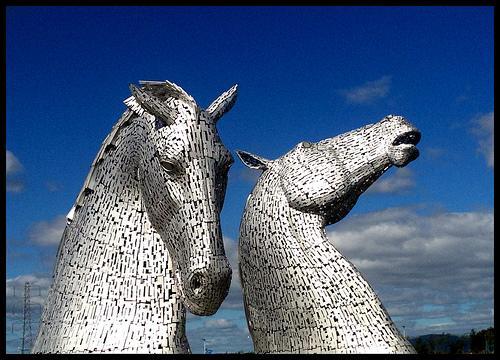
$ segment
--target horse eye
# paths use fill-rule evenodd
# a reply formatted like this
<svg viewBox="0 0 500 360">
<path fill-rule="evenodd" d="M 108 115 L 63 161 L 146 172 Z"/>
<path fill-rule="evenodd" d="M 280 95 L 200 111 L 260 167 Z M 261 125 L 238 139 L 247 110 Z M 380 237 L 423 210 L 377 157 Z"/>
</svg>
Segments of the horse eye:
<svg viewBox="0 0 500 360">
<path fill-rule="evenodd" d="M 166 161 L 160 161 L 160 165 L 169 173 L 175 173 L 177 169 L 176 165 L 170 162 Z"/>
</svg>

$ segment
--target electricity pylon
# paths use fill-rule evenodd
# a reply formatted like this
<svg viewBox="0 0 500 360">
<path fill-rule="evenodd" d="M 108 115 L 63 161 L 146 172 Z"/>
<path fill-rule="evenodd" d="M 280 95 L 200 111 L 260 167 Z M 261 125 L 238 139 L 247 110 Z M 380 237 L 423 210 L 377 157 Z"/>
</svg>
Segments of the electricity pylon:
<svg viewBox="0 0 500 360">
<path fill-rule="evenodd" d="M 31 303 L 30 292 L 31 284 L 27 281 L 24 288 L 24 299 L 23 322 L 23 332 L 21 350 L 21 354 L 30 353 L 32 346 L 33 338 L 32 333 L 31 310 Z"/>
</svg>

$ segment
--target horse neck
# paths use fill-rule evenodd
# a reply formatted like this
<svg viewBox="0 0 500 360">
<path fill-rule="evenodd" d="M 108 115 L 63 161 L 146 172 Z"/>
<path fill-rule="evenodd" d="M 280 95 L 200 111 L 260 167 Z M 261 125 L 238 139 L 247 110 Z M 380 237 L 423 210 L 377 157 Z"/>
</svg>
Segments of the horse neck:
<svg viewBox="0 0 500 360">
<path fill-rule="evenodd" d="M 108 138 L 104 142 L 87 178 L 85 185 L 91 190 L 87 193 L 84 192 L 84 199 L 77 198 L 78 214 L 72 226 L 79 228 L 80 233 L 87 236 L 105 224 L 107 233 L 122 234 L 133 231 L 130 227 L 133 223 L 137 226 L 147 226 L 148 220 L 142 205 L 142 200 L 136 177 L 136 171 L 141 144 L 141 123 L 137 119 L 132 124 L 120 130 L 114 137 L 111 144 L 107 144 Z"/>
<path fill-rule="evenodd" d="M 376 338 L 396 339 L 407 346 L 392 322 L 387 312 L 371 287 L 354 265 L 341 254 L 327 238 L 325 231 L 326 220 L 321 216 L 297 211 L 289 206 L 285 196 L 279 185 L 277 175 L 264 173 L 247 202 L 247 210 L 242 225 L 242 236 L 240 240 L 240 261 L 262 269 L 263 277 L 267 277 L 274 272 L 274 280 L 262 278 L 258 281 L 269 284 L 274 281 L 280 284 L 283 279 L 291 278 L 286 290 L 284 285 L 278 286 L 279 291 L 296 291 L 290 297 L 282 294 L 272 299 L 284 304 L 270 303 L 271 308 L 287 307 L 288 298 L 298 299 L 297 306 L 301 308 L 302 314 L 320 313 L 326 314 L 324 328 L 350 328 L 364 334 L 370 331 L 378 331 L 366 327 L 366 323 L 378 324 L 380 333 L 367 335 Z M 299 288 L 291 290 L 288 286 L 296 286 L 303 283 L 310 290 L 305 297 Z M 254 259 L 243 259 L 244 256 L 251 258 L 249 248 L 258 249 L 258 256 L 254 255 Z M 258 214 L 258 219 L 251 219 L 249 214 Z M 265 234 L 257 238 L 253 234 Z M 274 264 L 266 269 L 267 264 Z"/>
<path fill-rule="evenodd" d="M 70 226 L 67 237 L 71 237 L 71 230 L 78 231 L 78 242 L 86 242 L 90 239 L 103 244 L 103 248 L 94 249 L 95 252 L 107 251 L 106 247 L 110 247 L 120 254 L 125 256 L 120 267 L 123 271 L 114 274 L 119 277 L 155 275 L 163 277 L 175 287 L 171 258 L 164 242 L 151 224 L 144 205 L 137 176 L 137 166 L 145 139 L 141 136 L 144 125 L 140 118 L 136 118 L 130 125 L 121 130 L 113 142 L 115 147 L 99 160 L 91 175 L 93 185 L 91 194 L 87 195 L 78 215 Z M 98 265 L 91 268 L 98 269 L 104 259 L 96 256 L 89 265 Z"/>
<path fill-rule="evenodd" d="M 261 177 L 252 193 L 248 198 L 246 209 L 242 223 L 242 230 L 245 231 L 245 224 L 257 227 L 265 232 L 267 236 L 260 240 L 265 241 L 270 248 L 267 252 L 278 253 L 284 250 L 291 248 L 298 250 L 304 254 L 308 253 L 310 248 L 318 244 L 322 244 L 322 248 L 334 253 L 339 253 L 327 239 L 324 231 L 325 223 L 325 219 L 321 216 L 298 211 L 290 207 L 285 194 L 281 188 L 279 178 L 277 173 L 265 171 Z M 258 215 L 258 219 L 249 217 Z M 270 233 L 265 229 L 272 229 Z M 321 255 L 320 251 L 317 255 Z"/>
<path fill-rule="evenodd" d="M 156 231 L 152 227 L 144 208 L 135 173 L 141 143 L 140 130 L 141 124 L 139 120 L 121 130 L 114 140 L 114 148 L 95 161 L 93 168 L 86 181 L 93 190 L 85 193 L 71 223 L 65 229 L 57 257 L 54 273 L 54 280 L 44 313 L 44 321 L 39 334 L 53 332 L 53 342 L 48 335 L 39 335 L 37 351 L 66 351 L 87 352 L 88 342 L 95 341 L 100 351 L 167 352 L 189 352 L 189 346 L 184 333 L 185 313 L 174 277 L 173 265 L 165 244 Z M 68 342 L 60 342 L 59 330 L 63 329 L 76 339 L 86 335 L 90 338 L 76 348 L 67 348 Z M 107 339 L 98 339 L 95 327 L 111 329 Z M 69 322 L 84 317 L 88 323 L 69 326 Z M 59 311 L 63 306 L 71 309 L 73 313 Z M 88 305 L 82 309 L 81 302 Z M 73 291 L 68 292 L 68 285 Z M 145 334 L 152 334 L 147 339 Z"/>
</svg>

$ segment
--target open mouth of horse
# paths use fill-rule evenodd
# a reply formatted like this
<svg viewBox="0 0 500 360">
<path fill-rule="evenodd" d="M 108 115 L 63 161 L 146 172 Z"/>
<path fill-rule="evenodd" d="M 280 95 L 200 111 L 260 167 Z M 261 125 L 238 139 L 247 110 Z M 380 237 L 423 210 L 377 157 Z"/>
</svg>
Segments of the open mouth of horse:
<svg viewBox="0 0 500 360">
<path fill-rule="evenodd" d="M 393 146 L 397 146 L 402 144 L 406 144 L 417 145 L 421 138 L 421 136 L 420 132 L 416 131 L 408 131 L 398 136 L 392 143 Z"/>
<path fill-rule="evenodd" d="M 421 138 L 421 133 L 417 130 L 411 130 L 403 133 L 399 135 L 393 140 L 389 149 L 389 157 L 392 164 L 399 167 L 406 166 L 410 162 L 416 159 L 419 155 L 419 151 L 416 147 Z"/>
</svg>

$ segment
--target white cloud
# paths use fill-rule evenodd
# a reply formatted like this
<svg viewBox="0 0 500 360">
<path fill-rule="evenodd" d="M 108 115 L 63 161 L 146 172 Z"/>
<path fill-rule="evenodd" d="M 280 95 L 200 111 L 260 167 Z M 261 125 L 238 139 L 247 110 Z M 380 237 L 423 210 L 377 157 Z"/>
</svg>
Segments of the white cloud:
<svg viewBox="0 0 500 360">
<path fill-rule="evenodd" d="M 55 192 L 60 191 L 62 187 L 61 186 L 59 183 L 52 181 L 47 181 L 45 184 L 46 187 L 49 192 Z"/>
<path fill-rule="evenodd" d="M 6 185 L 6 191 L 9 192 L 18 193 L 23 191 L 24 189 L 24 182 L 20 180 L 16 179 L 11 179 L 8 177 L 7 176 Z"/>
<path fill-rule="evenodd" d="M 399 194 L 404 193 L 411 189 L 415 186 L 414 175 L 411 169 L 407 168 L 398 168 L 394 174 L 389 177 L 380 179 L 375 182 L 366 192 L 366 194 L 385 193 L 394 193 Z"/>
<path fill-rule="evenodd" d="M 223 318 L 219 319 L 210 319 L 206 320 L 205 324 L 208 328 L 209 327 L 220 329 L 231 328 L 235 326 L 235 324 L 231 321 L 227 319 Z"/>
<path fill-rule="evenodd" d="M 385 210 L 351 217 L 328 228 L 328 236 L 334 244 L 364 275 L 379 295 L 388 312 L 399 327 L 406 326 L 406 331 L 411 335 L 418 335 L 440 330 L 453 333 L 467 332 L 472 328 L 485 328 L 491 323 L 491 310 L 493 306 L 493 214 L 489 212 L 468 212 L 458 213 L 446 212 L 437 214 L 421 215 L 415 209 L 405 208 L 393 208 Z M 439 327 L 436 325 L 445 323 L 449 325 Z"/>
<path fill-rule="evenodd" d="M 476 137 L 478 141 L 479 146 L 478 151 L 483 154 L 487 162 L 488 166 L 494 167 L 494 145 L 493 147 L 494 139 L 494 112 L 490 112 L 474 119 L 473 122 L 474 126 L 471 130 Z"/>
<path fill-rule="evenodd" d="M 6 149 L 6 192 L 21 192 L 24 188 L 24 183 L 18 179 L 12 178 L 12 175 L 19 173 L 23 170 L 23 166 L 14 154 L 10 151 Z"/>
<path fill-rule="evenodd" d="M 246 324 L 239 326 L 237 321 L 225 318 L 205 320 L 202 325 L 191 329 L 188 323 L 186 332 L 192 353 L 203 353 L 203 343 L 202 339 L 206 339 L 206 347 L 213 350 L 214 353 L 231 352 L 247 352 L 252 351 L 253 347 Z"/>
<path fill-rule="evenodd" d="M 25 283 L 29 282 L 31 286 L 30 291 L 30 301 L 32 305 L 32 310 L 33 314 L 32 319 L 33 321 L 38 320 L 40 314 L 40 310 L 43 306 L 47 295 L 47 293 L 52 281 L 51 277 L 45 275 L 29 274 L 22 275 L 12 278 L 6 280 L 6 315 L 12 317 L 22 316 L 23 312 Z"/>
<path fill-rule="evenodd" d="M 24 168 L 17 158 L 11 151 L 7 150 L 6 151 L 6 174 L 7 176 L 19 172 Z"/>
<path fill-rule="evenodd" d="M 49 221 L 41 221 L 36 223 L 31 226 L 28 237 L 29 237 L 30 241 L 38 245 L 47 246 L 58 245 L 61 239 L 63 231 L 66 225 L 66 219 L 65 215 L 60 215 Z"/>
<path fill-rule="evenodd" d="M 391 76 L 384 76 L 379 79 L 373 81 L 369 81 L 359 86 L 344 90 L 340 90 L 340 94 L 344 96 L 348 102 L 361 104 L 365 103 L 369 103 L 377 99 L 386 97 L 389 94 L 392 78 Z"/>
<path fill-rule="evenodd" d="M 31 328 L 32 336 L 36 337 L 38 330 L 40 317 L 52 279 L 46 275 L 28 274 L 6 279 L 5 305 L 6 339 L 6 349 L 7 353 L 18 353 L 21 343 L 23 324 L 24 298 L 26 281 L 30 283 L 30 290 Z"/>
</svg>

